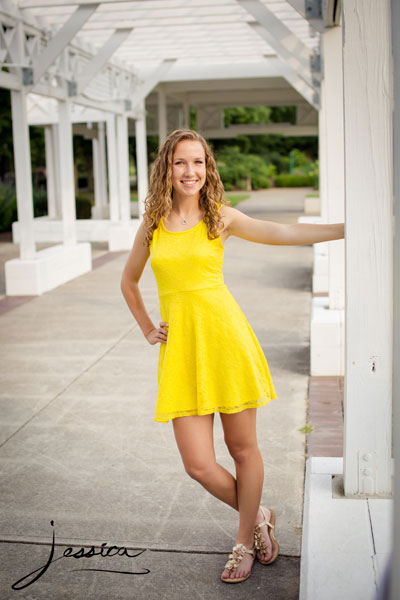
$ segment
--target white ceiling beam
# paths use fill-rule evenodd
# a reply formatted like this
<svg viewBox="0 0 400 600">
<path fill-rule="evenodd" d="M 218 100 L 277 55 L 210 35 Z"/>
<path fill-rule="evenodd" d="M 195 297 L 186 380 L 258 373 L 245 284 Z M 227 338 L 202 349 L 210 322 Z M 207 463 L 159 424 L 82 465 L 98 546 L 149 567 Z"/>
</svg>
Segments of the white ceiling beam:
<svg viewBox="0 0 400 600">
<path fill-rule="evenodd" d="M 33 9 L 31 8 L 52 7 L 77 6 L 91 4 L 93 0 L 19 0 L 19 8 L 26 8 Z M 108 5 L 130 3 L 134 2 L 139 5 L 144 0 L 101 0 L 101 5 Z M 226 6 L 226 4 L 220 4 L 217 2 L 212 2 L 207 6 Z M 204 0 L 199 0 L 195 6 L 204 7 L 205 5 Z M 183 8 L 178 3 L 176 6 L 170 8 Z"/>
<path fill-rule="evenodd" d="M 238 3 L 250 14 L 256 19 L 256 23 L 249 23 L 253 30 L 265 40 L 289 66 L 293 69 L 313 88 L 313 82 L 310 69 L 310 58 L 312 51 L 281 21 L 259 0 L 237 0 Z"/>
<path fill-rule="evenodd" d="M 299 76 L 297 72 L 292 69 L 289 65 L 282 60 L 282 75 L 286 80 L 289 83 L 304 97 L 317 111 L 320 107 L 320 99 L 319 92 L 309 85 L 306 82 L 303 78 Z"/>
<path fill-rule="evenodd" d="M 34 82 L 37 83 L 50 66 L 63 51 L 83 25 L 90 17 L 100 4 L 89 3 L 84 6 L 79 6 L 63 26 L 49 42 L 43 52 L 33 60 L 33 64 Z"/>
<path fill-rule="evenodd" d="M 114 31 L 105 44 L 97 52 L 86 66 L 84 71 L 82 72 L 77 80 L 77 94 L 81 93 L 94 77 L 98 74 L 120 45 L 125 41 L 132 31 L 132 28 L 122 28 Z"/>
<path fill-rule="evenodd" d="M 266 89 L 248 89 L 224 90 L 222 87 L 213 91 L 192 91 L 189 87 L 186 93 L 187 100 L 191 106 L 207 106 L 212 105 L 224 107 L 243 106 L 257 106 L 264 105 L 268 106 L 287 105 L 294 105 L 303 102 L 303 98 L 299 96 L 298 92 L 291 86 L 286 84 L 286 88 Z M 166 94 L 174 96 L 174 86 L 166 86 Z M 157 104 L 156 99 L 152 97 L 148 102 L 149 106 Z"/>
<path fill-rule="evenodd" d="M 21 90 L 21 81 L 19 76 L 13 73 L 5 72 L 7 71 L 0 70 L 0 87 L 11 90 Z"/>
<path fill-rule="evenodd" d="M 253 31 L 267 42 L 273 49 L 277 51 L 278 56 L 292 69 L 301 77 L 302 77 L 307 84 L 313 87 L 312 77 L 309 65 L 307 68 L 295 56 L 281 48 L 279 48 L 279 45 L 271 32 L 264 28 L 264 26 L 258 23 L 250 23 L 249 25 Z"/>
<path fill-rule="evenodd" d="M 153 71 L 140 87 L 136 90 L 134 95 L 130 99 L 132 103 L 132 107 L 134 110 L 136 106 L 145 99 L 147 95 L 151 92 L 167 73 L 176 61 L 175 57 L 169 59 L 164 59 L 160 65 Z"/>
<path fill-rule="evenodd" d="M 270 124 L 244 124 L 232 125 L 226 128 L 212 129 L 207 128 L 202 131 L 202 135 L 209 139 L 220 139 L 234 138 L 240 135 L 257 135 L 280 134 L 286 136 L 318 136 L 318 125 L 294 125 L 286 123 L 272 123 Z"/>
</svg>

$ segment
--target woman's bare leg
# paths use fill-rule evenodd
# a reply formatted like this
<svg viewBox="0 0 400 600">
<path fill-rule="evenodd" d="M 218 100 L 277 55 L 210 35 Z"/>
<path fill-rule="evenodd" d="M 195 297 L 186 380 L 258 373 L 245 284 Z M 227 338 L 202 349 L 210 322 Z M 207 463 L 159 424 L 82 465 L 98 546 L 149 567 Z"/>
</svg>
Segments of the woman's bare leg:
<svg viewBox="0 0 400 600">
<path fill-rule="evenodd" d="M 239 529 L 236 541 L 243 543 L 250 549 L 253 545 L 253 532 L 255 524 L 260 522 L 264 518 L 259 508 L 263 479 L 263 467 L 262 460 L 256 441 L 255 427 L 256 409 L 248 409 L 230 416 L 220 413 L 228 448 L 235 461 L 237 480 L 223 467 L 216 462 L 213 438 L 214 414 L 199 416 L 180 417 L 173 419 L 174 434 L 186 472 L 213 495 L 233 508 L 239 511 L 240 519 Z M 242 559 L 243 567 L 252 560 L 250 555 L 245 555 L 250 561 Z M 268 546 L 270 545 L 266 527 L 263 528 Z M 264 560 L 270 558 L 271 552 L 262 556 Z M 242 576 L 234 571 L 230 576 L 235 577 Z M 249 490 L 254 488 L 254 492 L 249 495 Z M 239 509 L 240 499 L 243 509 Z M 256 503 L 256 511 L 253 517 L 254 509 Z M 253 518 L 252 526 L 248 525 Z"/>
<path fill-rule="evenodd" d="M 194 479 L 198 481 L 213 495 L 233 508 L 238 511 L 236 484 L 236 479 L 223 467 L 216 462 L 213 434 L 214 413 L 207 415 L 197 415 L 173 419 L 174 434 L 186 472 Z"/>
</svg>

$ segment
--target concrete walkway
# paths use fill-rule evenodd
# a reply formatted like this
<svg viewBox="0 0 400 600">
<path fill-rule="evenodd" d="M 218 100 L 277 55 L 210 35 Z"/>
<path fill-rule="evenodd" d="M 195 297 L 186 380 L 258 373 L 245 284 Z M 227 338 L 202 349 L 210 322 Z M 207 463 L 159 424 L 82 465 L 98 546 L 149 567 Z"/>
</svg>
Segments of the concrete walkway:
<svg viewBox="0 0 400 600">
<path fill-rule="evenodd" d="M 17 588 L 32 581 L 49 559 L 53 533 L 55 537 L 54 561 L 38 580 L 18 592 L 20 598 L 112 599 L 208 598 L 241 598 L 291 600 L 298 599 L 305 454 L 305 436 L 298 430 L 305 425 L 309 364 L 309 323 L 311 303 L 312 246 L 277 246 L 258 244 L 232 237 L 225 246 L 224 279 L 257 335 L 269 364 L 279 399 L 258 410 L 258 439 L 265 466 L 263 503 L 276 509 L 280 558 L 268 568 L 256 562 L 250 580 L 234 586 L 222 582 L 219 578 L 235 540 L 239 514 L 206 492 L 202 486 L 186 474 L 173 435 L 172 422 L 165 424 L 153 422 L 157 388 L 156 373 L 159 345 L 149 346 L 120 293 L 120 278 L 128 253 L 118 253 L 89 273 L 54 290 L 12 308 L 1 315 L 1 366 L 2 370 L 0 444 L 1 490 L 0 494 L 1 544 L 0 596 L 5 599 L 18 596 L 10 586 L 33 571 Z M 303 212 L 305 189 L 257 191 L 237 207 L 253 217 L 295 223 Z M 144 303 L 155 325 L 161 321 L 155 279 L 148 260 L 140 282 Z M 217 460 L 234 474 L 234 464 L 224 444 L 220 417 L 215 415 L 215 445 Z M 113 555 L 76 559 L 64 555 L 95 546 L 98 554 L 102 545 L 124 547 L 130 558 L 114 549 Z"/>
</svg>

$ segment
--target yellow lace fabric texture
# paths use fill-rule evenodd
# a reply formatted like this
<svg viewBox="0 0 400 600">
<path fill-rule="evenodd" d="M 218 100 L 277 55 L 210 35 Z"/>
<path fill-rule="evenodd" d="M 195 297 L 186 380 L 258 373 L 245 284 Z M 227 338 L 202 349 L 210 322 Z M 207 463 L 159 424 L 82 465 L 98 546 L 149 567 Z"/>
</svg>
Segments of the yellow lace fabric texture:
<svg viewBox="0 0 400 600">
<path fill-rule="evenodd" d="M 163 422 L 182 416 L 211 414 L 215 412 L 236 413 L 248 408 L 263 406 L 277 397 L 267 362 L 259 342 L 241 309 L 225 284 L 222 271 L 224 255 L 224 247 L 219 237 L 213 240 L 207 239 L 207 224 L 203 220 L 190 229 L 180 232 L 170 232 L 161 219 L 150 244 L 150 264 L 157 282 L 161 319 L 169 324 L 167 343 L 160 342 L 158 366 L 158 391 L 154 421 Z"/>
</svg>

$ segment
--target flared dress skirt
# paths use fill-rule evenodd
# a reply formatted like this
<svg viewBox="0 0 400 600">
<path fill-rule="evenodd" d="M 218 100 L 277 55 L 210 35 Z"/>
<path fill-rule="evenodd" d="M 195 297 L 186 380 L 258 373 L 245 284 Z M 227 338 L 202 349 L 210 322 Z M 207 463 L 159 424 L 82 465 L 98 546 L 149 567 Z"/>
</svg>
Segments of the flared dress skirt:
<svg viewBox="0 0 400 600">
<path fill-rule="evenodd" d="M 204 415 L 216 412 L 232 414 L 250 408 L 261 407 L 277 397 L 266 358 L 258 340 L 239 305 L 223 281 L 222 270 L 224 247 L 219 237 L 212 240 L 208 239 L 206 222 L 201 221 L 191 229 L 181 232 L 172 232 L 166 229 L 162 218 L 150 244 L 151 264 L 158 285 L 161 320 L 169 324 L 167 343 L 160 342 L 157 376 L 158 390 L 154 420 L 160 422 L 167 422 L 174 418 L 193 415 Z"/>
</svg>

